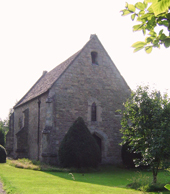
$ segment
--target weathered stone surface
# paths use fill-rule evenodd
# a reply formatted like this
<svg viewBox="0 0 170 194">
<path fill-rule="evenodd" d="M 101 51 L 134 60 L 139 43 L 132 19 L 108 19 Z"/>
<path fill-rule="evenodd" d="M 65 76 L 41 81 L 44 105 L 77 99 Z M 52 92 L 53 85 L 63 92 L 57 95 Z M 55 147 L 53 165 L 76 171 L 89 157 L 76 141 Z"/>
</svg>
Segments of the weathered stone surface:
<svg viewBox="0 0 170 194">
<path fill-rule="evenodd" d="M 13 153 L 14 141 L 14 114 L 13 112 L 10 116 L 9 121 L 9 130 L 6 136 L 6 149 L 8 156 L 9 156 L 13 157 Z"/>
<path fill-rule="evenodd" d="M 122 108 L 122 105 L 126 100 L 130 93 L 130 89 L 103 47 L 97 37 L 94 34 L 89 41 L 78 54 L 76 54 L 74 59 L 72 58 L 71 63 L 66 65 L 62 73 L 58 76 L 56 81 L 52 84 L 47 92 L 39 96 L 35 97 L 36 90 L 35 92 L 36 85 L 34 88 L 34 99 L 29 100 L 28 102 L 23 98 L 22 102 L 26 102 L 16 107 L 14 112 L 15 116 L 14 121 L 14 142 L 13 153 L 16 157 L 15 151 L 17 150 L 17 140 L 15 135 L 19 130 L 18 124 L 19 118 L 21 118 L 25 109 L 29 108 L 29 118 L 28 141 L 29 148 L 28 157 L 32 159 L 36 159 L 40 158 L 42 161 L 54 164 L 57 163 L 57 156 L 60 143 L 71 125 L 79 116 L 83 118 L 92 134 L 100 138 L 101 145 L 102 163 L 121 163 L 121 148 L 119 144 L 121 140 L 121 135 L 119 131 L 120 127 L 120 121 L 121 117 L 115 111 Z M 91 121 L 91 105 L 95 102 L 97 109 L 96 121 Z M 37 102 L 39 98 L 41 100 L 40 115 L 40 129 L 38 134 L 38 106 Z M 96 60 L 96 64 L 92 64 L 91 52 L 96 52 L 97 56 Z M 49 76 L 49 73 L 54 76 L 52 72 L 48 72 L 43 76 Z M 38 135 L 40 139 L 38 147 L 37 143 Z M 32 96 L 30 93 L 28 96 Z"/>
</svg>

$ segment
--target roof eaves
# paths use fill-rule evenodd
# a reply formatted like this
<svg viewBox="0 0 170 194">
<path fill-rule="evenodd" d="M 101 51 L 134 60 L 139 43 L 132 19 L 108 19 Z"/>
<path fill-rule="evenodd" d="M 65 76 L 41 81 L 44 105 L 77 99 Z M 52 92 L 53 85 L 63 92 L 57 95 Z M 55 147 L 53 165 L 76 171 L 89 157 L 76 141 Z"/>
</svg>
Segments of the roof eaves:
<svg viewBox="0 0 170 194">
<path fill-rule="evenodd" d="M 20 102 L 16 102 L 18 103 L 13 107 L 14 109 L 18 107 L 22 104 L 25 104 L 21 102 L 24 100 L 24 99 L 28 94 L 36 85 L 46 74 L 45 72 L 37 81 L 30 89 L 19 101 Z M 46 92 L 47 92 L 47 91 L 46 90 Z"/>
<path fill-rule="evenodd" d="M 22 102 L 16 106 L 16 104 L 13 108 L 13 109 L 17 108 L 27 103 L 36 99 L 37 97 L 37 99 L 41 97 L 43 94 L 48 93 L 49 90 L 47 90 L 37 96 L 34 97 L 26 101 Z"/>
</svg>

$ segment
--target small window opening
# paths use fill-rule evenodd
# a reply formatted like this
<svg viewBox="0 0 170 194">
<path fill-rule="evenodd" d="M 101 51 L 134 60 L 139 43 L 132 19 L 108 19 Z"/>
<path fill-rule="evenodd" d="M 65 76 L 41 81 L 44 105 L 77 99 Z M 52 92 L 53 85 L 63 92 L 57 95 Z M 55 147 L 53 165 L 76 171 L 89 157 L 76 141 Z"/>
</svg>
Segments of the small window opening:
<svg viewBox="0 0 170 194">
<path fill-rule="evenodd" d="M 95 102 L 94 102 L 91 107 L 91 121 L 96 121 L 97 119 L 97 108 Z"/>
<path fill-rule="evenodd" d="M 92 65 L 93 64 L 98 65 L 97 58 L 97 54 L 98 56 L 97 52 L 91 52 Z"/>
</svg>

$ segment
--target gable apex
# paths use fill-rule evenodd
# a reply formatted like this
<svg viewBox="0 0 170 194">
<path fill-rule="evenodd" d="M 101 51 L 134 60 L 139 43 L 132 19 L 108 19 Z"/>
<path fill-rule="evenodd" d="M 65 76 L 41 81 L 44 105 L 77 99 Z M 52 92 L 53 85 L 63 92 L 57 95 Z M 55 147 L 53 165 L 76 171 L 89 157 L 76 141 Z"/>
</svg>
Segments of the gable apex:
<svg viewBox="0 0 170 194">
<path fill-rule="evenodd" d="M 53 85 L 63 74 L 67 69 L 88 46 L 88 45 L 92 43 L 93 46 L 93 44 L 95 45 L 96 43 L 100 45 L 103 49 L 102 49 L 110 59 L 112 61 L 110 57 L 105 49 L 98 38 L 96 34 L 91 34 L 90 39 L 83 47 L 83 48 L 70 57 L 66 60 L 60 64 L 50 71 L 49 72 L 45 71 L 44 71 L 42 75 L 38 80 L 31 88 L 21 99 L 14 107 L 15 108 L 20 106 L 20 105 L 24 104 L 29 101 L 34 99 L 49 91 Z"/>
<path fill-rule="evenodd" d="M 90 36 L 90 40 L 93 38 L 97 38 L 97 35 L 95 34 L 91 34 Z"/>
</svg>

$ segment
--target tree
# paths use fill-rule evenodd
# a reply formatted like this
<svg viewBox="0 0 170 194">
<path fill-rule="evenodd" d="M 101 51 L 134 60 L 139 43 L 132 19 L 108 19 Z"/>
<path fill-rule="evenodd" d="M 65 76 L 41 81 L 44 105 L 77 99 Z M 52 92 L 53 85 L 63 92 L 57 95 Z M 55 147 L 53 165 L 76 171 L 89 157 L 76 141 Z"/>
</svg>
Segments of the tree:
<svg viewBox="0 0 170 194">
<path fill-rule="evenodd" d="M 0 147 L 0 163 L 6 163 L 6 156 L 7 154 L 5 149 L 1 144 Z"/>
<path fill-rule="evenodd" d="M 5 136 L 8 130 L 8 124 L 7 120 L 2 121 L 0 118 L 0 145 L 5 146 Z"/>
<path fill-rule="evenodd" d="M 5 146 L 5 135 L 4 131 L 0 128 L 0 145 Z"/>
<path fill-rule="evenodd" d="M 150 166 L 152 170 L 153 174 L 153 183 L 157 183 L 157 178 L 158 170 L 161 165 L 165 167 L 167 161 L 170 157 L 170 101 L 166 95 L 162 96 L 158 91 L 150 91 L 148 86 L 143 87 L 139 86 L 135 92 L 132 92 L 131 96 L 124 105 L 124 109 L 122 112 L 122 117 L 121 124 L 122 126 L 121 131 L 123 135 L 123 140 L 122 145 L 128 142 L 131 148 L 131 152 L 141 154 L 142 157 L 134 160 L 136 166 L 143 165 Z"/>
<path fill-rule="evenodd" d="M 83 119 L 80 116 L 73 124 L 68 131 L 63 139 L 59 148 L 59 159 L 61 166 L 66 167 L 74 167 L 78 168 L 85 167 L 97 167 L 99 163 L 100 159 L 100 150 L 95 139 L 93 137 L 85 124 Z"/>
<path fill-rule="evenodd" d="M 131 14 L 131 19 L 140 23 L 138 24 L 133 26 L 133 31 L 142 31 L 145 36 L 148 31 L 147 37 L 146 35 L 145 41 L 139 41 L 133 44 L 132 47 L 135 47 L 134 52 L 138 51 L 144 48 L 147 53 L 150 53 L 152 50 L 152 48 L 160 48 L 160 45 L 164 45 L 166 48 L 170 47 L 170 0 L 144 0 L 144 2 L 138 2 L 134 5 L 126 3 L 125 7 L 126 8 L 121 11 L 123 16 L 130 14 Z M 161 30 L 158 32 L 158 26 L 161 26 Z M 164 30 L 166 30 L 165 34 Z"/>
</svg>

